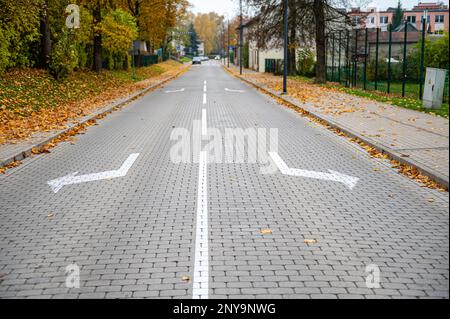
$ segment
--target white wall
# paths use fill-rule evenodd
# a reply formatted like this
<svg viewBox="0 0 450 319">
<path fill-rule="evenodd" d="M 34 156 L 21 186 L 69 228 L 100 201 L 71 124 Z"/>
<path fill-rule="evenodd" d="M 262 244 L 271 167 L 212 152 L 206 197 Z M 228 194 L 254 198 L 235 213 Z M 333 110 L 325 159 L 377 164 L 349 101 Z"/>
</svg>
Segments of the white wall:
<svg viewBox="0 0 450 319">
<path fill-rule="evenodd" d="M 284 59 L 283 50 L 278 48 L 264 49 L 257 50 L 256 43 L 252 41 L 249 45 L 249 68 L 256 71 L 264 73 L 265 71 L 265 59 Z"/>
</svg>

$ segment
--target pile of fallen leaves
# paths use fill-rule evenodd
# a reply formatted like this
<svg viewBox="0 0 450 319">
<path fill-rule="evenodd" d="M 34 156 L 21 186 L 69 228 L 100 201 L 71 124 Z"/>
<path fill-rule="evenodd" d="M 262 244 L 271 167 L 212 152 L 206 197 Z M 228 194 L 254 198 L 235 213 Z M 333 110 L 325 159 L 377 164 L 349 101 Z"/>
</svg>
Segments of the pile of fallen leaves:
<svg viewBox="0 0 450 319">
<path fill-rule="evenodd" d="M 28 137 L 37 132 L 45 132 L 63 128 L 69 123 L 76 119 L 90 114 L 110 102 L 157 83 L 181 71 L 185 66 L 173 61 L 170 61 L 155 65 L 137 69 L 135 79 L 131 75 L 131 71 L 105 71 L 99 74 L 88 71 L 82 71 L 76 72 L 63 81 L 56 81 L 43 70 L 29 69 L 18 69 L 9 71 L 0 81 L 0 144 L 9 143 L 16 143 Z"/>
<path fill-rule="evenodd" d="M 294 98 L 303 103 L 311 103 L 311 105 L 326 114 L 339 115 L 346 113 L 351 113 L 362 110 L 361 106 L 350 96 L 341 93 L 338 89 L 314 84 L 311 82 L 288 79 L 289 95 Z M 265 87 L 277 92 L 282 92 L 283 85 L 281 77 L 265 73 L 249 73 L 244 75 L 244 77 Z"/>
</svg>

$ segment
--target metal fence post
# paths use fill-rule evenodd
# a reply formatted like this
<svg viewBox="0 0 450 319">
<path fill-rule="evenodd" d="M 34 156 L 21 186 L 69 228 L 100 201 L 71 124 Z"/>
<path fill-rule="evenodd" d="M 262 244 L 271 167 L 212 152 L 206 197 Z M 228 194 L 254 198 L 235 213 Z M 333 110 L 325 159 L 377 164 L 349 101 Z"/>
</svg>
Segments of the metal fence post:
<svg viewBox="0 0 450 319">
<path fill-rule="evenodd" d="M 364 68 L 364 72 L 363 76 L 364 80 L 364 90 L 368 89 L 367 88 L 367 68 L 368 50 L 368 28 L 365 28 L 365 47 Z"/>
<path fill-rule="evenodd" d="M 379 89 L 378 88 L 378 77 L 379 55 L 379 42 L 380 28 L 377 28 L 376 37 L 376 48 L 375 73 L 375 90 Z"/>
<path fill-rule="evenodd" d="M 402 86 L 402 97 L 405 97 L 406 80 L 407 62 L 407 31 L 408 23 L 409 22 L 405 21 L 404 26 L 404 39 L 403 58 L 403 67 Z"/>
<path fill-rule="evenodd" d="M 331 82 L 335 81 L 334 80 L 334 76 L 335 60 L 335 37 L 333 32 L 332 37 L 332 63 L 331 78 Z"/>
<path fill-rule="evenodd" d="M 359 31 L 357 28 L 355 31 L 355 42 L 354 59 L 354 68 L 353 72 L 354 72 L 353 82 L 353 86 L 356 87 L 357 85 L 357 73 L 358 55 L 358 35 Z"/>
<path fill-rule="evenodd" d="M 422 34 L 421 53 L 421 58 L 420 73 L 420 77 L 419 82 L 420 80 L 419 89 L 419 99 L 421 99 L 423 98 L 423 94 L 424 74 L 424 68 L 425 48 L 425 35 L 426 23 L 426 19 L 424 16 L 422 19 Z"/>
<path fill-rule="evenodd" d="M 289 41 L 288 34 L 288 0 L 284 0 L 284 55 L 283 76 L 283 94 L 287 94 L 287 83 L 288 63 L 289 56 L 288 53 L 288 39 Z"/>
<path fill-rule="evenodd" d="M 351 40 L 350 36 L 350 32 L 351 31 L 347 30 L 347 34 L 346 49 L 346 87 L 349 87 L 350 85 L 350 46 L 350 40 Z"/>
<path fill-rule="evenodd" d="M 392 48 L 392 25 L 391 23 L 388 27 L 389 31 L 389 39 L 388 58 L 388 78 L 387 89 L 387 93 L 390 93 L 391 79 L 391 71 L 392 73 L 391 66 Z"/>
</svg>

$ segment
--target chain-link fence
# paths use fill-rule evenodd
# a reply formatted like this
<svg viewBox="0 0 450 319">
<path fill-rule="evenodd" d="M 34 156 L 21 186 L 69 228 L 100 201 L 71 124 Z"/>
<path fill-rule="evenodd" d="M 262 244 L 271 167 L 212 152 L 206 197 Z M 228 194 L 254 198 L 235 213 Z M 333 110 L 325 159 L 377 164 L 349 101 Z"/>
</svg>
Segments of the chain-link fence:
<svg viewBox="0 0 450 319">
<path fill-rule="evenodd" d="M 421 30 L 417 29 L 414 25 L 407 22 L 394 29 L 390 26 L 384 29 L 366 29 L 338 30 L 330 33 L 327 40 L 327 81 L 338 82 L 348 87 L 355 87 L 367 90 L 374 90 L 414 99 L 422 99 L 424 91 L 426 72 L 427 67 L 445 69 L 447 75 L 444 88 L 443 102 L 448 104 L 449 98 L 448 51 L 448 34 L 428 34 L 427 29 L 427 23 L 424 18 Z"/>
</svg>

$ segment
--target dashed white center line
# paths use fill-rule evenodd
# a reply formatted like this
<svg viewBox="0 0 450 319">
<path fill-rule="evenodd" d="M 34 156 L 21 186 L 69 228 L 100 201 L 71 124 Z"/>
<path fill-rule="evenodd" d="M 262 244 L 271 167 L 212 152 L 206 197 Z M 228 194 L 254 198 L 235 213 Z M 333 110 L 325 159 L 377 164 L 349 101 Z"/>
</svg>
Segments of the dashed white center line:
<svg viewBox="0 0 450 319">
<path fill-rule="evenodd" d="M 207 103 L 207 97 L 206 93 L 207 91 L 207 82 L 205 79 L 204 84 L 203 92 L 204 90 L 203 99 L 203 105 L 206 105 Z"/>
<path fill-rule="evenodd" d="M 197 209 L 197 216 L 195 254 L 193 287 L 193 299 L 208 299 L 209 283 L 209 262 L 208 227 L 207 182 L 207 152 L 203 151 L 200 153 L 199 164 L 198 186 Z"/>
<path fill-rule="evenodd" d="M 206 109 L 202 109 L 202 136 L 206 136 L 208 135 L 207 132 L 207 116 Z"/>
<path fill-rule="evenodd" d="M 208 216 L 207 193 L 207 152 L 201 150 L 199 157 L 198 193 L 197 196 L 197 217 L 195 252 L 194 272 L 193 287 L 193 299 L 208 299 L 209 283 L 209 261 L 208 228 Z M 207 112 L 204 107 L 202 110 L 202 135 L 203 137 L 207 136 Z M 206 105 L 207 82 L 205 80 L 204 82 L 203 105 Z"/>
</svg>

